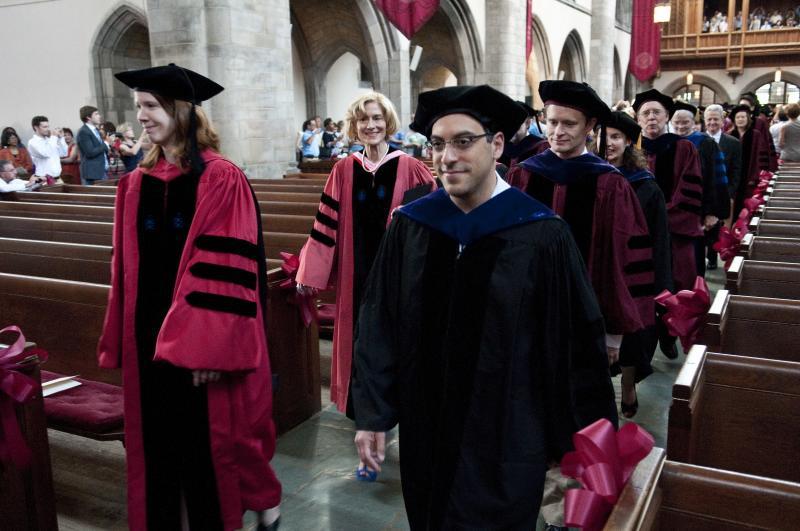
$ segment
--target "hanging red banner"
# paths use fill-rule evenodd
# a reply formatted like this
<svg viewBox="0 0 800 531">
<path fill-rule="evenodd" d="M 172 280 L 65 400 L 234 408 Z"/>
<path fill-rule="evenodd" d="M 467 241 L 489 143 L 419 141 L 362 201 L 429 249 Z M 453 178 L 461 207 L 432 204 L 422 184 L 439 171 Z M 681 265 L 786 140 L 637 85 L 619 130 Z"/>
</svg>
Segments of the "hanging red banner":
<svg viewBox="0 0 800 531">
<path fill-rule="evenodd" d="M 374 0 L 374 4 L 399 31 L 409 39 L 434 15 L 439 6 L 440 0 Z"/>
<path fill-rule="evenodd" d="M 631 49 L 629 63 L 629 71 L 640 81 L 645 82 L 652 78 L 659 69 L 660 55 L 660 43 L 661 31 L 659 26 L 654 21 L 654 8 L 657 0 L 638 0 L 633 3 Z"/>
</svg>

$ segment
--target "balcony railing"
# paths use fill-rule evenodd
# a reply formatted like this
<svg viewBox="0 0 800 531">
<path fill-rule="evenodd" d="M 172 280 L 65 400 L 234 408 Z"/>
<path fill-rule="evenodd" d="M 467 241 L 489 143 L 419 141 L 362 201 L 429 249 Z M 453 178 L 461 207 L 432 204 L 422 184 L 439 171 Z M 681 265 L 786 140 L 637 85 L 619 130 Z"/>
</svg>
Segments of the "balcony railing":
<svg viewBox="0 0 800 531">
<path fill-rule="evenodd" d="M 781 62 L 777 56 L 796 55 L 800 52 L 800 27 L 747 31 L 737 31 L 721 33 L 698 33 L 678 35 L 663 35 L 661 41 L 661 60 L 717 58 L 725 58 L 726 68 L 730 71 L 741 71 L 744 66 L 744 56 L 776 56 L 776 63 Z"/>
</svg>

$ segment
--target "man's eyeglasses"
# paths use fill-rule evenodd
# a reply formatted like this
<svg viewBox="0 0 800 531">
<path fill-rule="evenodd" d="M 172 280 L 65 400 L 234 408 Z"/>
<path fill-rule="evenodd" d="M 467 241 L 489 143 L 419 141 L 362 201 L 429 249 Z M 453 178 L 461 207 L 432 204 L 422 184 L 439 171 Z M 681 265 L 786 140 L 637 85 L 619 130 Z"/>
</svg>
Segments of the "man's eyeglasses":
<svg viewBox="0 0 800 531">
<path fill-rule="evenodd" d="M 445 146 L 449 144 L 458 151 L 466 151 L 479 139 L 494 136 L 494 133 L 483 133 L 485 134 L 476 135 L 460 136 L 447 141 L 437 139 L 428 142 L 426 146 L 438 153 L 444 152 Z"/>
</svg>

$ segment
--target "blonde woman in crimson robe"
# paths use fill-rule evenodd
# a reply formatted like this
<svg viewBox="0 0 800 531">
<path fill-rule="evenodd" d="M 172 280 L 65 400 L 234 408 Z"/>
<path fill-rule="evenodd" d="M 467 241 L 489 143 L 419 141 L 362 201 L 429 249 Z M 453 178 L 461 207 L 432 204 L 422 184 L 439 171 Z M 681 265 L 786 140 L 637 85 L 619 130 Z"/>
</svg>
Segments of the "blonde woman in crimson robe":
<svg viewBox="0 0 800 531">
<path fill-rule="evenodd" d="M 333 168 L 327 180 L 310 237 L 301 252 L 299 269 L 297 274 L 298 290 L 303 293 L 312 293 L 332 287 L 336 289 L 336 308 L 331 375 L 331 398 L 339 410 L 352 419 L 354 414 L 349 394 L 351 377 L 355 322 L 366 281 L 394 208 L 423 196 L 437 187 L 434 178 L 425 164 L 401 151 L 389 147 L 388 140 L 398 130 L 398 117 L 391 102 L 381 93 L 370 93 L 361 96 L 350 105 L 346 115 L 348 137 L 359 141 L 365 148 L 363 152 L 355 153 L 339 161 Z M 359 480 L 374 481 L 377 473 L 360 463 L 355 475 Z"/>
</svg>

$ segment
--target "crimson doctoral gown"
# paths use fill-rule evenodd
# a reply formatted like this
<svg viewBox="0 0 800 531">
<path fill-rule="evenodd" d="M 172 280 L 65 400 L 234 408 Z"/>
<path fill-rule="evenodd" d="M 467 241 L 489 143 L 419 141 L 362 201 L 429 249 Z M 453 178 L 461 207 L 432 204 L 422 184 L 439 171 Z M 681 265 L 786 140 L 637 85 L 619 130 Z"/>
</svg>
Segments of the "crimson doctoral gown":
<svg viewBox="0 0 800 531">
<path fill-rule="evenodd" d="M 735 128 L 730 135 L 740 140 L 742 145 L 742 170 L 738 186 L 735 195 L 732 216 L 735 221 L 744 206 L 744 201 L 753 195 L 759 179 L 759 175 L 762 170 L 770 170 L 770 158 L 769 149 L 759 131 L 752 127 L 742 135 Z"/>
<path fill-rule="evenodd" d="M 311 234 L 300 255 L 300 265 L 296 278 L 298 283 L 324 290 L 331 286 L 336 286 L 336 304 L 331 375 L 331 399 L 343 413 L 347 410 L 352 365 L 353 337 L 358 296 L 374 259 L 377 248 L 373 252 L 365 251 L 355 238 L 354 211 L 365 198 L 367 202 L 376 202 L 379 198 L 362 197 L 364 190 L 356 190 L 358 197 L 354 197 L 355 172 L 364 173 L 364 164 L 360 153 L 341 160 L 334 166 L 327 180 Z M 427 190 L 436 188 L 433 177 L 424 163 L 400 151 L 392 151 L 375 174 L 380 174 L 382 169 L 391 171 L 390 163 L 396 162 L 396 174 L 383 176 L 389 180 L 394 176 L 393 187 L 386 217 L 380 221 L 382 232 L 391 220 L 391 212 L 403 203 L 407 192 L 422 187 Z M 373 177 L 369 193 L 376 192 L 377 178 Z M 356 280 L 356 268 L 361 272 Z M 369 261 L 368 265 L 356 262 Z"/>
<path fill-rule="evenodd" d="M 608 334 L 628 334 L 648 326 L 653 321 L 643 322 L 637 307 L 637 299 L 654 296 L 652 248 L 645 218 L 633 189 L 622 174 L 614 167 L 595 155 L 588 153 L 563 161 L 550 149 L 523 162 L 521 166 L 531 175 L 528 193 L 538 199 L 530 189 L 542 189 L 537 183 L 545 179 L 553 183 L 552 206 L 554 211 L 565 219 L 570 227 L 583 257 L 605 321 Z"/>
<path fill-rule="evenodd" d="M 225 529 L 240 529 L 244 510 L 263 510 L 280 504 L 281 487 L 269 464 L 275 447 L 270 369 L 265 329 L 266 271 L 258 206 L 245 175 L 233 164 L 211 150 L 202 151 L 206 169 L 199 177 L 184 175 L 180 169 L 162 159 L 152 169 L 139 168 L 119 181 L 116 198 L 111 286 L 106 319 L 98 351 L 100 366 L 108 368 L 122 367 L 125 398 L 125 433 L 128 485 L 128 515 L 130 528 L 138 530 L 156 526 L 152 521 L 168 502 L 152 497 L 162 489 L 153 479 L 161 466 L 180 466 L 176 463 L 154 462 L 163 447 L 177 447 L 176 456 L 204 451 L 211 456 L 210 481 L 216 487 L 217 513 Z M 182 416 L 193 417 L 197 412 L 186 410 L 171 420 L 159 418 L 159 410 L 174 408 L 171 400 L 181 400 L 180 393 L 192 393 L 191 369 L 222 371 L 221 380 L 200 387 L 201 431 L 198 440 L 187 440 L 181 429 L 163 433 L 172 424 L 182 425 Z M 185 490 L 196 487 L 187 482 L 179 488 Z M 154 383 L 162 383 L 166 389 L 154 389 Z"/>
<path fill-rule="evenodd" d="M 666 202 L 671 239 L 672 259 L 672 270 L 675 290 L 692 289 L 697 272 L 693 239 L 703 236 L 702 219 L 703 181 L 698 153 L 694 145 L 689 141 L 669 132 L 654 139 L 642 138 L 642 147 L 646 151 L 649 168 L 654 175 Z"/>
</svg>

